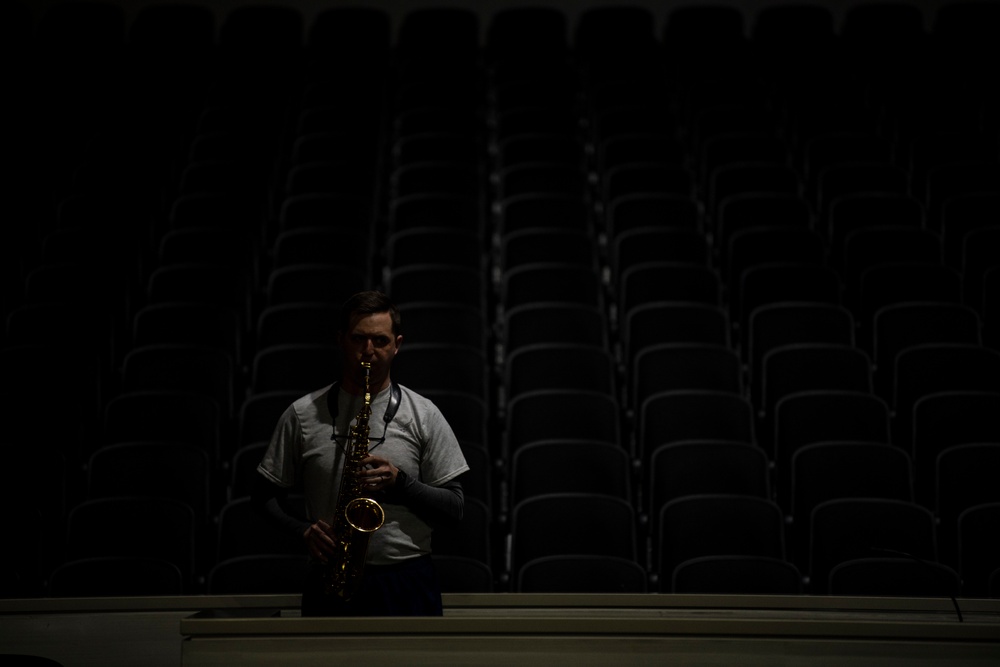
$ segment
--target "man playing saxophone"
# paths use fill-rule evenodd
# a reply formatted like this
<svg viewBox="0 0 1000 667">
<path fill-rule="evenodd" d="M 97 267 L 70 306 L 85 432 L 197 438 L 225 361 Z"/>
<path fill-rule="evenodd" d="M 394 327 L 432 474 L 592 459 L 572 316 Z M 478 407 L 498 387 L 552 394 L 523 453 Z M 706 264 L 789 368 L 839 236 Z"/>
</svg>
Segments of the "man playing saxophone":
<svg viewBox="0 0 1000 667">
<path fill-rule="evenodd" d="M 260 466 L 252 500 L 270 520 L 302 537 L 312 561 L 301 601 L 304 616 L 343 615 L 440 615 L 442 611 L 440 592 L 430 555 L 432 526 L 439 521 L 461 520 L 465 500 L 458 477 L 469 469 L 454 433 L 438 409 L 429 400 L 390 379 L 390 366 L 403 341 L 399 311 L 383 293 L 365 291 L 350 298 L 341 309 L 337 338 L 342 357 L 341 381 L 299 398 L 282 414 Z M 344 536 L 336 533 L 343 501 L 340 493 L 348 452 L 358 439 L 359 422 L 364 422 L 366 450 L 358 465 L 345 468 L 355 481 L 351 486 L 381 507 L 385 517 L 380 526 L 364 536 L 368 546 L 362 563 L 345 562 Z M 330 569 L 356 568 L 361 582 L 357 592 L 342 594 L 330 590 Z M 288 502 L 290 492 L 303 494 L 307 518 L 296 517 Z"/>
</svg>

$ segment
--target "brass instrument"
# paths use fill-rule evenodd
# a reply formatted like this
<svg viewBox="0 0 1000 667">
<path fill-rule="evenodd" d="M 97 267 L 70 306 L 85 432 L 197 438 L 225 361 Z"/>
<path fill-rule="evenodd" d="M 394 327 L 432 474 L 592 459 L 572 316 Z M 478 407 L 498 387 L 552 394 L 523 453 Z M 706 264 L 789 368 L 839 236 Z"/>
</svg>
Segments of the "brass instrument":
<svg viewBox="0 0 1000 667">
<path fill-rule="evenodd" d="M 372 533 L 380 528 L 384 521 L 384 510 L 378 502 L 366 496 L 358 475 L 363 467 L 361 461 L 369 455 L 369 423 L 371 415 L 370 374 L 371 363 L 361 362 L 365 372 L 365 384 L 364 405 L 356 417 L 356 423 L 351 427 L 345 447 L 345 459 L 337 505 L 331 523 L 337 551 L 328 559 L 324 572 L 324 590 L 329 595 L 336 595 L 345 600 L 350 600 L 357 591 L 361 581 L 369 542 Z"/>
</svg>

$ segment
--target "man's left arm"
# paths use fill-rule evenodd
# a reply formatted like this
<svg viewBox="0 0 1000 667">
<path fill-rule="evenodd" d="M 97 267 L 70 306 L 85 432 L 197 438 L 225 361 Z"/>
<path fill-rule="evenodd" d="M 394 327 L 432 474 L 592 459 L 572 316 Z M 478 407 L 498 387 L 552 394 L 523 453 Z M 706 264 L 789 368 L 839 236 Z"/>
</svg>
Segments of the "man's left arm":
<svg viewBox="0 0 1000 667">
<path fill-rule="evenodd" d="M 434 486 L 426 484 L 399 470 L 389 496 L 393 500 L 409 506 L 418 513 L 431 512 L 437 518 L 454 521 L 458 521 L 462 519 L 464 511 L 464 491 L 458 478 L 453 479 L 440 486 Z"/>
</svg>

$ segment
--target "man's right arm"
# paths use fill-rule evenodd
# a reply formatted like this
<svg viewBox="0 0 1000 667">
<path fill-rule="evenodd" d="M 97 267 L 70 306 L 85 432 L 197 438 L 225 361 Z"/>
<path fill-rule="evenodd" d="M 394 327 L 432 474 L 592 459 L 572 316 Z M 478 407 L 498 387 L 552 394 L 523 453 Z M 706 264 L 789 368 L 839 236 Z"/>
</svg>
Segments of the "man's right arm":
<svg viewBox="0 0 1000 667">
<path fill-rule="evenodd" d="M 275 525 L 299 538 L 303 536 L 311 523 L 295 515 L 288 498 L 288 489 L 278 486 L 259 473 L 255 479 L 251 491 L 251 503 L 255 510 L 262 514 Z"/>
<path fill-rule="evenodd" d="M 312 523 L 296 516 L 288 499 L 288 490 L 271 482 L 262 475 L 257 475 L 251 493 L 251 502 L 254 508 L 280 529 L 287 531 L 303 543 L 310 555 L 321 562 L 326 562 L 328 557 L 335 549 L 331 526 L 322 520 Z"/>
</svg>

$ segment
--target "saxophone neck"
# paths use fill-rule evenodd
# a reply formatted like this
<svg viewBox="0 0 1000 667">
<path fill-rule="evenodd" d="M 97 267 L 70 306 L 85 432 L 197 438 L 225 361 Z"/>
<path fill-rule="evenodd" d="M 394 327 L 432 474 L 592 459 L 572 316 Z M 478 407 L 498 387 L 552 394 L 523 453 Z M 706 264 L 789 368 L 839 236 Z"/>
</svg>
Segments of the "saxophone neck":
<svg viewBox="0 0 1000 667">
<path fill-rule="evenodd" d="M 370 410 L 371 400 L 371 386 L 370 382 L 371 366 L 371 362 L 362 362 L 362 366 L 364 370 L 364 404 L 366 412 Z"/>
</svg>

